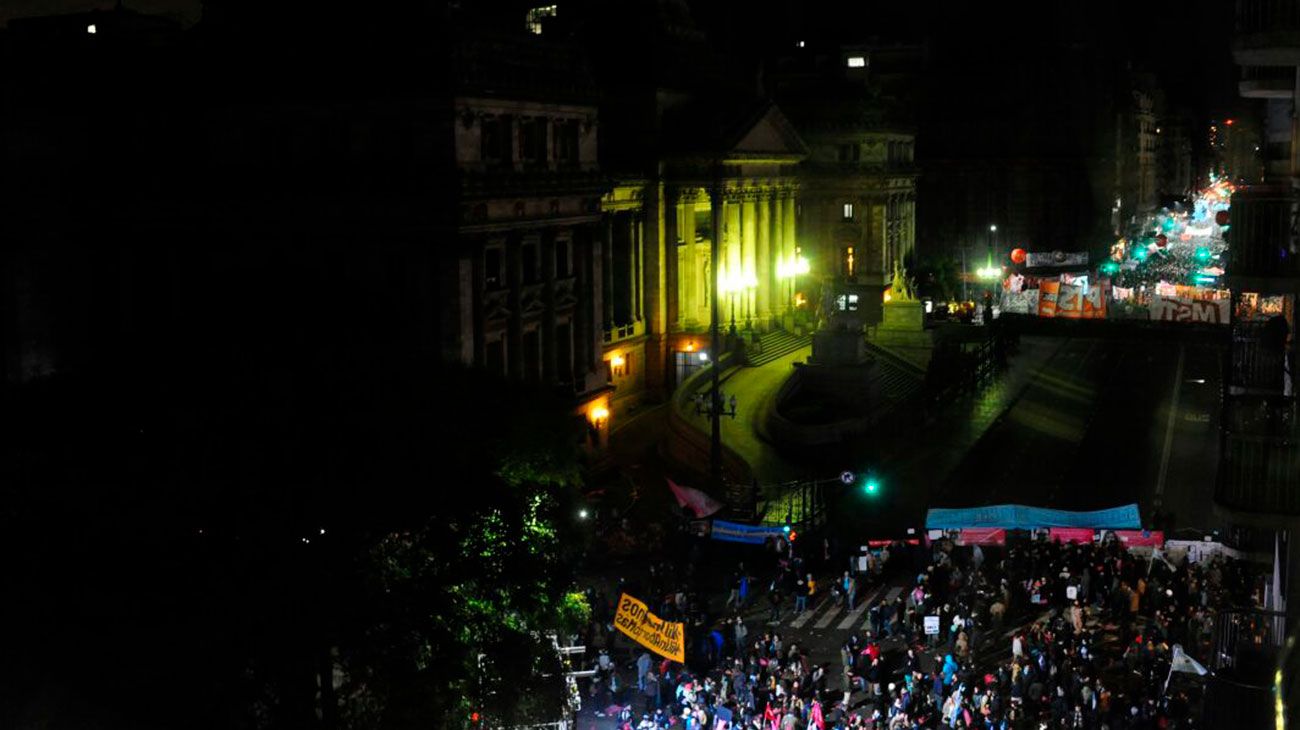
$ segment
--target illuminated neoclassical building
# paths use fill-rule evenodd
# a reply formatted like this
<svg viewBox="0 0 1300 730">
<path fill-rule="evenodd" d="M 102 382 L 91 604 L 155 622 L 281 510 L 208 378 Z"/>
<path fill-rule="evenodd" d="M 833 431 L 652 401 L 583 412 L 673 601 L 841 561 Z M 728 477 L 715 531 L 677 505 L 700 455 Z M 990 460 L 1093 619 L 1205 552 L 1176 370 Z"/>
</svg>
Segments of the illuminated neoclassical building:
<svg viewBox="0 0 1300 730">
<path fill-rule="evenodd" d="M 787 107 L 756 65 L 746 66 L 706 43 L 684 0 L 628 0 L 616 4 L 574 3 L 544 6 L 543 28 L 585 46 L 601 88 L 599 163 L 612 185 L 601 201 L 601 241 L 603 360 L 614 393 L 611 407 L 615 420 L 644 400 L 661 398 L 710 357 L 708 332 L 714 288 L 719 296 L 721 327 L 750 339 L 778 329 L 805 331 L 815 324 L 825 288 L 844 278 L 871 284 L 878 318 L 880 296 L 914 244 L 914 177 L 910 168 L 912 136 L 830 110 L 831 127 L 821 123 L 834 99 L 860 105 L 863 85 L 800 88 L 812 101 L 800 101 L 800 119 L 787 118 Z M 713 236 L 719 236 L 719 261 L 712 260 Z"/>
<path fill-rule="evenodd" d="M 709 358 L 707 350 L 713 287 L 717 286 L 723 327 L 765 332 L 788 320 L 794 301 L 794 273 L 797 269 L 797 167 L 807 150 L 775 105 L 760 101 L 747 110 L 728 118 L 726 109 L 714 109 L 714 134 L 693 140 L 695 146 L 670 147 L 653 178 L 622 177 L 602 202 L 605 238 L 613 243 L 604 250 L 605 351 L 612 381 L 628 396 L 670 388 Z M 691 105 L 665 113 L 670 134 L 676 124 L 698 123 L 704 110 Z M 712 261 L 712 240 L 719 234 L 719 261 Z"/>
</svg>

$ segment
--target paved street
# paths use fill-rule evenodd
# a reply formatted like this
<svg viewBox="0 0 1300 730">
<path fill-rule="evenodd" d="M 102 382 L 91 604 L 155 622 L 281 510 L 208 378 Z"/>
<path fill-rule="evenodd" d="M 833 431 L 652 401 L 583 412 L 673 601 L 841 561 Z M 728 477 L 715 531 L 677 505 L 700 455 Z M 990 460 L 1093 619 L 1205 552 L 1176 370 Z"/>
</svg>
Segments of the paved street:
<svg viewBox="0 0 1300 730">
<path fill-rule="evenodd" d="M 1217 403 L 1219 388 L 1218 349 L 1211 343 L 1121 338 L 1107 339 L 1069 338 L 1035 373 L 1023 392 L 965 455 L 934 496 L 935 505 L 958 506 L 1005 502 L 1021 502 L 1070 509 L 1095 509 L 1138 500 L 1144 516 L 1151 516 L 1159 499 L 1181 527 L 1197 527 L 1212 494 L 1217 458 Z"/>
</svg>

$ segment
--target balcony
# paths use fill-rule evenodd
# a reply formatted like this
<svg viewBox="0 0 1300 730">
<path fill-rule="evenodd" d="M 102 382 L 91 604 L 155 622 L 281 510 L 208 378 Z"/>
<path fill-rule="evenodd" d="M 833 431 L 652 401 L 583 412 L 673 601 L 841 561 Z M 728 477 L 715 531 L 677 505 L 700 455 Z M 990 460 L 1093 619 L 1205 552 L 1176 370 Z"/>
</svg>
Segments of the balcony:
<svg viewBox="0 0 1300 730">
<path fill-rule="evenodd" d="M 1232 197 L 1231 226 L 1229 233 L 1229 276 L 1234 288 L 1247 282 L 1243 279 L 1300 276 L 1300 254 L 1296 254 L 1292 231 L 1292 224 L 1297 198 L 1289 186 L 1259 185 L 1237 191 Z"/>
<path fill-rule="evenodd" d="M 1237 0 L 1235 36 L 1233 43 L 1233 53 L 1237 64 L 1245 66 L 1300 66 L 1300 3 L 1295 0 Z"/>
<path fill-rule="evenodd" d="M 1232 324 L 1232 347 L 1230 353 L 1229 392 L 1233 395 L 1281 396 L 1285 390 L 1285 354 L 1277 333 L 1267 321 L 1245 321 Z"/>
<path fill-rule="evenodd" d="M 643 321 L 638 320 L 630 323 L 613 325 L 607 324 L 604 333 L 604 343 L 608 344 L 640 336 L 644 334 L 645 326 Z"/>
<path fill-rule="evenodd" d="M 1242 75 L 1239 84 L 1239 93 L 1243 98 L 1264 99 L 1288 99 L 1294 97 L 1296 80 L 1296 69 L 1290 66 L 1274 67 L 1247 66 L 1242 68 Z"/>
<path fill-rule="evenodd" d="M 1224 444 L 1216 497 L 1219 504 L 1234 510 L 1263 514 L 1300 515 L 1300 431 L 1296 426 L 1296 400 L 1289 397 L 1246 396 L 1230 398 L 1225 404 L 1223 418 Z"/>
</svg>

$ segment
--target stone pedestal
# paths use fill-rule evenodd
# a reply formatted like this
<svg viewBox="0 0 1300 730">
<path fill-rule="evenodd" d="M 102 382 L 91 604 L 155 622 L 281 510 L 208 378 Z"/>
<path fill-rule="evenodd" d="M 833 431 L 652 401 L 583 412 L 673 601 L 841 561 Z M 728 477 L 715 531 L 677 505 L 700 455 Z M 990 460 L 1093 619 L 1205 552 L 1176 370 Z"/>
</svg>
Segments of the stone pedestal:
<svg viewBox="0 0 1300 730">
<path fill-rule="evenodd" d="M 868 337 L 873 344 L 883 347 L 903 358 L 923 368 L 927 367 L 934 347 L 933 338 L 930 331 L 924 328 L 924 305 L 918 301 L 896 301 L 883 304 L 882 324 L 869 329 Z"/>
<path fill-rule="evenodd" d="M 891 301 L 883 305 L 883 317 L 879 330 L 920 332 L 924 332 L 924 312 L 923 303 L 918 301 Z"/>
<path fill-rule="evenodd" d="M 812 353 L 809 359 L 810 363 L 826 366 L 835 366 L 856 365 L 866 362 L 867 358 L 864 340 L 860 332 L 841 330 L 824 330 L 813 334 Z"/>
</svg>

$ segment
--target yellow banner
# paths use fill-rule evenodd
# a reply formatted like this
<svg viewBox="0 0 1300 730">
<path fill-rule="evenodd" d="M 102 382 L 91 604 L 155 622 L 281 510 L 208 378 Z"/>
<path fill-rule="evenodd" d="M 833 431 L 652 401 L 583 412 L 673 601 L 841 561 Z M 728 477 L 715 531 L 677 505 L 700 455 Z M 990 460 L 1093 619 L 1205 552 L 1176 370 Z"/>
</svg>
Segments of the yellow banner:
<svg viewBox="0 0 1300 730">
<path fill-rule="evenodd" d="M 615 626 L 623 633 L 643 646 L 679 663 L 684 663 L 684 631 L 682 623 L 666 621 L 657 617 L 649 611 L 645 603 L 626 594 L 621 594 L 615 618 Z"/>
</svg>

